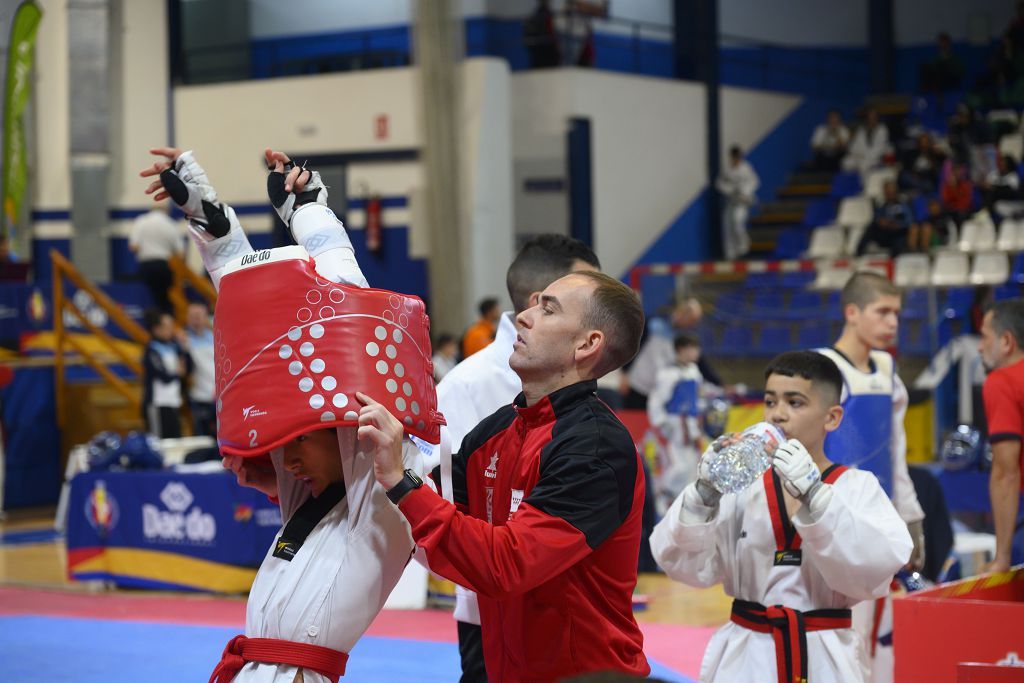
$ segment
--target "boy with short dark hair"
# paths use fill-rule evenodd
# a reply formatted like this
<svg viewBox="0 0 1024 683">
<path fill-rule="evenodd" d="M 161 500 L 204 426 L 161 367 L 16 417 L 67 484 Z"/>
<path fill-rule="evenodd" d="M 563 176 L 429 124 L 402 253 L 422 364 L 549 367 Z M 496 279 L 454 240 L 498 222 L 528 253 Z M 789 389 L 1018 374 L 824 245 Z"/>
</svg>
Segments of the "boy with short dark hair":
<svg viewBox="0 0 1024 683">
<path fill-rule="evenodd" d="M 766 368 L 765 418 L 788 438 L 773 452 L 772 465 L 759 481 L 739 493 L 722 495 L 712 486 L 706 466 L 708 451 L 702 461 L 698 481 L 688 486 L 673 504 L 650 538 L 654 557 L 670 577 L 698 588 L 722 583 L 726 593 L 734 597 L 731 620 L 715 634 L 707 647 L 701 669 L 700 681 L 762 681 L 777 677 L 780 683 L 801 680 L 848 682 L 868 680 L 868 670 L 858 634 L 851 628 L 850 608 L 857 603 L 887 594 L 893 574 L 908 561 L 912 545 L 905 526 L 872 474 L 832 464 L 826 455 L 825 440 L 842 422 L 843 410 L 839 403 L 843 378 L 833 362 L 820 354 L 801 350 L 776 356 Z M 728 446 L 736 437 L 729 434 L 712 447 Z"/>
</svg>

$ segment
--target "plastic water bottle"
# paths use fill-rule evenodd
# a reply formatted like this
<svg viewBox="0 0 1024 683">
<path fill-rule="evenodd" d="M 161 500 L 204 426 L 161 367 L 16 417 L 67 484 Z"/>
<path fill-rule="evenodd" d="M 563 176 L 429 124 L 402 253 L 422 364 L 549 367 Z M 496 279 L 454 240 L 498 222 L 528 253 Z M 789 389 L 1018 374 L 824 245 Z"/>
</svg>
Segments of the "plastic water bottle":
<svg viewBox="0 0 1024 683">
<path fill-rule="evenodd" d="M 718 448 L 708 456 L 707 470 L 709 482 L 721 493 L 737 493 L 743 490 L 759 479 L 770 466 L 775 447 L 786 440 L 779 428 L 767 422 L 761 422 L 740 433 L 738 441 Z"/>
</svg>

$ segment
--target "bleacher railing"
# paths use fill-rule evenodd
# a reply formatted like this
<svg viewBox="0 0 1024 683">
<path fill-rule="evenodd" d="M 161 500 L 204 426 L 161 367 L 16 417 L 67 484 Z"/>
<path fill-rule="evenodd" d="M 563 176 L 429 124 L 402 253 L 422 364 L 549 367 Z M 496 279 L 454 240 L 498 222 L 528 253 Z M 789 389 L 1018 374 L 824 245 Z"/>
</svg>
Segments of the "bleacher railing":
<svg viewBox="0 0 1024 683">
<path fill-rule="evenodd" d="M 79 272 L 60 252 L 54 249 L 50 251 L 53 277 L 53 321 L 55 337 L 55 391 L 58 428 L 67 424 L 66 370 L 68 349 L 72 351 L 139 412 L 141 408 L 141 396 L 138 390 L 111 370 L 110 364 L 122 364 L 138 377 L 142 377 L 143 369 L 139 356 L 131 354 L 107 331 L 93 323 L 65 292 L 65 281 L 88 293 L 94 303 L 105 311 L 110 321 L 130 339 L 141 346 L 147 343 L 150 335 L 124 311 L 121 306 Z M 93 351 L 67 332 L 64 322 L 65 312 L 74 317 L 95 339 L 100 347 L 100 351 Z"/>
<path fill-rule="evenodd" d="M 179 326 L 184 326 L 189 302 L 187 292 L 189 288 L 201 296 L 211 311 L 215 306 L 217 298 L 217 293 L 211 281 L 201 276 L 191 269 L 180 256 L 171 256 L 169 263 L 172 274 L 172 285 L 168 293 L 172 305 L 174 309 L 174 317 Z"/>
</svg>

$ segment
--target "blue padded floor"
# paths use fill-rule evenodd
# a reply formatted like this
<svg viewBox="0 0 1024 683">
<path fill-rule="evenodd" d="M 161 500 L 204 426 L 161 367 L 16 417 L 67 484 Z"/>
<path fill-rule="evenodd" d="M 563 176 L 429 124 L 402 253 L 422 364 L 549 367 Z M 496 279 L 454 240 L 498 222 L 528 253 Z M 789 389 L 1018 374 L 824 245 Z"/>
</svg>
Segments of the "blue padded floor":
<svg viewBox="0 0 1024 683">
<path fill-rule="evenodd" d="M 113 681 L 145 681 L 149 683 L 177 683 L 207 680 L 226 642 L 239 632 L 235 629 L 202 626 L 35 616 L 0 616 L 0 660 L 3 664 L 2 680 L 6 683 L 51 683 L 55 681 L 73 681 L 77 683 L 109 683 Z M 343 681 L 347 683 L 450 683 L 458 680 L 459 660 L 457 647 L 450 643 L 366 636 L 354 648 Z M 673 683 L 692 683 L 691 679 L 652 662 L 652 675 Z"/>
</svg>

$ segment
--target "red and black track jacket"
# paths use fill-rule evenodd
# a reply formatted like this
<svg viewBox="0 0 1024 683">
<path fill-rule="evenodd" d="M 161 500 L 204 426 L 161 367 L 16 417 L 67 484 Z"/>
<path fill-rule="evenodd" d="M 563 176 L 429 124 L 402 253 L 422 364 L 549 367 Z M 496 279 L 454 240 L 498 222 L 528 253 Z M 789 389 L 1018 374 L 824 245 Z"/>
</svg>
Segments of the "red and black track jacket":
<svg viewBox="0 0 1024 683">
<path fill-rule="evenodd" d="M 632 614 L 631 595 L 635 586 L 645 486 L 642 467 L 630 433 L 595 393 L 596 383 L 588 380 L 560 389 L 527 408 L 522 395 L 480 423 L 464 440 L 452 466 L 455 507 L 425 486 L 407 495 L 399 505 L 411 525 L 415 543 L 424 548 L 432 570 L 478 593 L 487 673 L 492 683 L 549 682 L 571 674 L 609 670 L 645 675 L 651 671 L 642 650 L 642 635 Z"/>
</svg>

